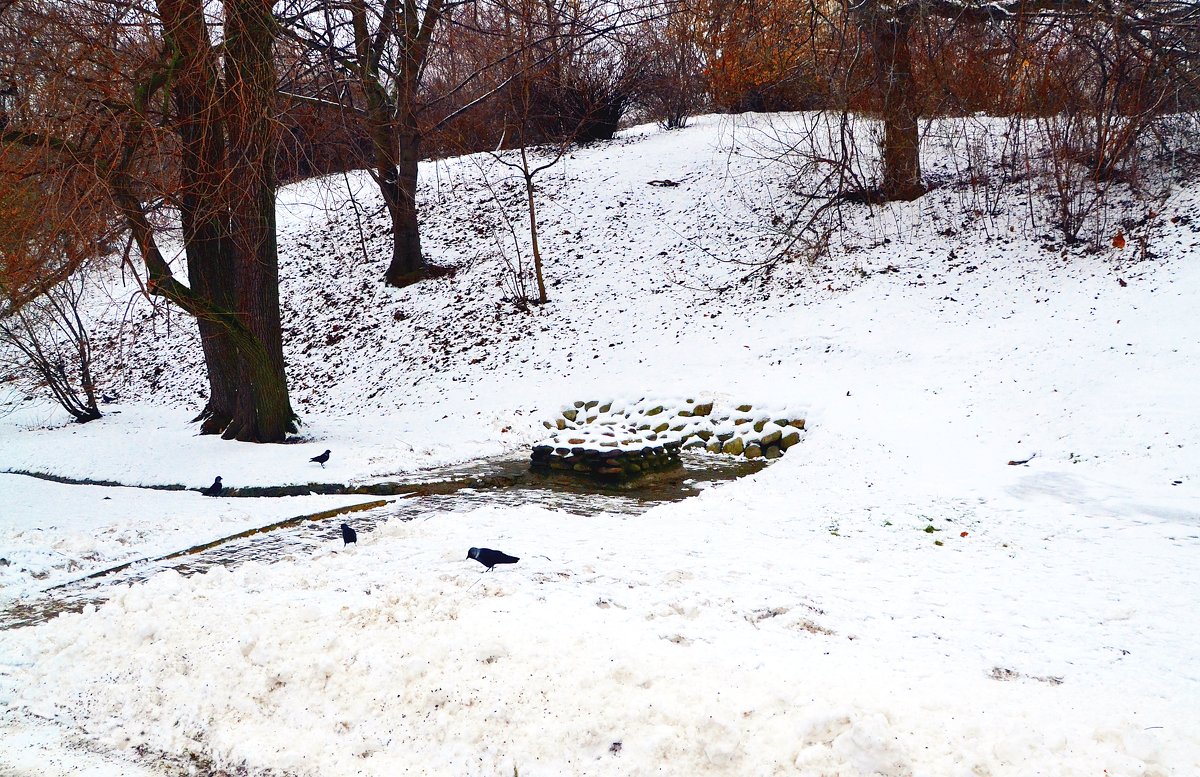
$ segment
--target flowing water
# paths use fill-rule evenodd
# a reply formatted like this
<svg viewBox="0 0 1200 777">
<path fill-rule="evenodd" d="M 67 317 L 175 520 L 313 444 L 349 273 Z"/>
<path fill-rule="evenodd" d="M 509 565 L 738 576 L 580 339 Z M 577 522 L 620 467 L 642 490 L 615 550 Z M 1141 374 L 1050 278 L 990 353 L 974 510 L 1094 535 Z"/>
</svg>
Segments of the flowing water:
<svg viewBox="0 0 1200 777">
<path fill-rule="evenodd" d="M 618 489 L 573 479 L 547 480 L 529 472 L 528 458 L 508 457 L 489 459 L 414 474 L 408 482 L 413 490 L 385 508 L 355 514 L 351 520 L 344 513 L 322 514 L 322 519 L 297 518 L 155 559 L 148 559 L 126 564 L 44 591 L 38 596 L 15 602 L 0 611 L 0 630 L 35 625 L 64 612 L 78 612 L 89 604 L 102 604 L 116 587 L 142 581 L 168 568 L 186 576 L 219 566 L 233 567 L 247 561 L 272 562 L 305 554 L 340 537 L 340 523 L 351 522 L 359 533 L 371 531 L 376 524 L 390 520 L 410 520 L 493 505 L 512 506 L 532 504 L 581 516 L 609 513 L 639 515 L 657 504 L 688 498 L 714 482 L 733 479 L 762 469 L 763 461 L 684 452 L 682 469 Z"/>
</svg>

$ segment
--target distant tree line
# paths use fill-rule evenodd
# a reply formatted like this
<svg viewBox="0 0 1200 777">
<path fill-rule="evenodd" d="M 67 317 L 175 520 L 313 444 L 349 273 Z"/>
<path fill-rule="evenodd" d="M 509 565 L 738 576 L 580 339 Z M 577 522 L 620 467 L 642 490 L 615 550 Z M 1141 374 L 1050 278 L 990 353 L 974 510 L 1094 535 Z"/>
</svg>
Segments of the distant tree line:
<svg viewBox="0 0 1200 777">
<path fill-rule="evenodd" d="M 701 111 L 824 111 L 873 117 L 882 127 L 878 169 L 871 181 L 839 177 L 838 193 L 873 202 L 920 197 L 927 189 L 920 165 L 920 119 L 974 113 L 1064 119 L 1060 154 L 1099 181 L 1128 176 L 1138 143 L 1166 117 L 1197 110 L 1200 63 L 1200 4 L 1178 0 L 1140 0 L 1118 5 L 1090 0 L 858 0 L 231 0 L 0 0 L 0 320 L 9 319 L 99 257 L 117 254 L 140 267 L 146 294 L 164 298 L 197 319 L 210 386 L 201 431 L 242 441 L 279 442 L 296 429 L 283 360 L 273 196 L 279 182 L 353 169 L 369 170 L 391 220 L 392 250 L 381 280 L 397 287 L 439 274 L 422 251 L 416 198 L 419 159 L 456 153 L 609 139 L 629 119 L 654 120 L 675 129 Z M 160 247 L 175 225 L 182 233 L 184 279 Z M 533 171 L 524 163 L 533 230 Z"/>
</svg>

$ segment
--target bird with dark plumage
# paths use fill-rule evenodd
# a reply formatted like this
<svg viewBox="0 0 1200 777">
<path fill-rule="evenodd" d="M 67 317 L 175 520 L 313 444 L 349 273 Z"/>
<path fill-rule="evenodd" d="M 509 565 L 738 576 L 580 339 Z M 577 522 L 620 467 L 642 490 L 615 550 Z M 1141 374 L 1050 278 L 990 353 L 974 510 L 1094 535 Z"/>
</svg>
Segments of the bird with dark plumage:
<svg viewBox="0 0 1200 777">
<path fill-rule="evenodd" d="M 344 543 L 344 547 L 351 543 L 357 544 L 357 535 L 355 530 L 346 523 L 341 523 L 341 533 Z"/>
<path fill-rule="evenodd" d="M 487 548 L 483 548 L 471 547 L 466 558 L 475 560 L 487 567 L 487 571 L 493 571 L 496 564 L 512 564 L 518 562 L 520 558 L 508 555 L 500 551 Z"/>
<path fill-rule="evenodd" d="M 321 454 L 315 457 L 313 457 L 309 460 L 312 462 L 318 463 L 324 468 L 326 462 L 329 460 L 331 451 L 327 449 Z"/>
<path fill-rule="evenodd" d="M 203 489 L 201 489 L 201 493 L 206 496 L 216 497 L 220 495 L 223 489 L 221 476 L 217 476 L 211 486 Z"/>
</svg>

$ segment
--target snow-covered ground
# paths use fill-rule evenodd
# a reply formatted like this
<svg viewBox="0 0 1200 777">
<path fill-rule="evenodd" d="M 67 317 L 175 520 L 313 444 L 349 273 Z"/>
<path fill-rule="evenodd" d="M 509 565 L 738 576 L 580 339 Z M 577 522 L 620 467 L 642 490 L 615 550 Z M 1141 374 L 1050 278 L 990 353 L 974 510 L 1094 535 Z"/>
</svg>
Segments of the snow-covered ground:
<svg viewBox="0 0 1200 777">
<path fill-rule="evenodd" d="M 577 152 L 542 182 L 543 243 L 552 304 L 523 315 L 507 303 L 480 159 L 451 160 L 425 169 L 426 249 L 435 261 L 463 264 L 455 277 L 394 291 L 378 286 L 386 249 L 370 189 L 358 191 L 369 263 L 362 262 L 354 217 L 302 209 L 318 189 L 312 182 L 281 193 L 289 368 L 308 439 L 300 445 L 250 446 L 196 437 L 185 422 L 203 385 L 187 320 L 135 307 L 123 327 L 120 413 L 80 428 L 28 407 L 0 421 L 0 467 L 141 484 L 253 484 L 359 480 L 516 449 L 546 434 L 541 424 L 573 400 L 707 395 L 727 403 L 806 408 L 806 438 L 763 472 L 637 516 L 573 516 L 541 508 L 498 506 L 366 531 L 348 552 L 335 540 L 312 556 L 183 578 L 171 572 L 117 592 L 103 607 L 0 635 L 0 774 L 99 773 L 124 759 L 144 770 L 159 763 L 280 774 L 666 774 L 1185 776 L 1200 774 L 1200 477 L 1200 261 L 1197 190 L 1184 188 L 1160 206 L 1149 235 L 1156 258 L 1135 263 L 1117 249 L 1091 254 L 1052 249 L 1015 192 L 997 192 L 1004 207 L 979 223 L 961 214 L 962 192 L 948 185 L 915 202 L 857 213 L 824 263 L 782 265 L 767 283 L 747 282 L 719 295 L 704 287 L 738 276 L 726 259 L 762 256 L 771 242 L 769 204 L 786 202 L 786 171 L 747 153 L 728 119 L 708 118 L 681 132 L 640 134 Z M 209 501 L 195 495 L 45 484 L 0 476 L 0 505 L 22 501 L 21 526 L 51 525 L 59 506 L 120 533 L 125 509 L 163 526 L 178 509 L 197 538 Z M 468 547 L 499 547 L 522 561 L 481 578 Z M 264 519 L 309 511 L 228 500 L 229 510 Z M 69 491 L 111 494 L 122 508 L 81 507 Z M 331 447 L 329 470 L 316 478 L 306 458 Z M 931 140 L 927 170 L 954 167 Z M 520 192 L 492 180 L 518 217 Z M 53 756 L 32 767 L 24 754 L 34 745 Z M 164 540 L 128 532 L 130 550 Z M 242 519 L 212 516 L 216 537 Z M 71 761 L 70 741 L 91 744 Z"/>
<path fill-rule="evenodd" d="M 0 474 L 0 559 L 0 604 L 130 561 L 167 555 L 215 539 L 292 518 L 371 501 L 376 497 L 350 496 L 302 496 L 278 498 L 207 498 L 197 493 L 81 485 L 64 485 L 19 475 Z"/>
</svg>

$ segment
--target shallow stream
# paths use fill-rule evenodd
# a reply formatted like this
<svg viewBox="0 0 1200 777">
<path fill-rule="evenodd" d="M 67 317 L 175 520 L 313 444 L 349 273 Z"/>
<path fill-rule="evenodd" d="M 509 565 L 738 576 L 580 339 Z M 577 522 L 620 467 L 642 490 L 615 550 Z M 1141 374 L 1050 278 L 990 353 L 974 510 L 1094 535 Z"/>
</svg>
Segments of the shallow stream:
<svg viewBox="0 0 1200 777">
<path fill-rule="evenodd" d="M 36 625 L 65 612 L 78 612 L 89 604 L 101 605 L 116 587 L 145 580 L 167 568 L 188 576 L 217 566 L 234 567 L 249 560 L 270 563 L 308 553 L 340 537 L 340 524 L 347 521 L 361 534 L 388 520 L 410 520 L 493 505 L 512 506 L 532 504 L 580 516 L 613 513 L 639 515 L 657 504 L 689 498 L 715 482 L 734 479 L 760 470 L 765 465 L 762 460 L 684 452 L 682 469 L 658 475 L 639 484 L 616 489 L 585 481 L 545 479 L 530 472 L 528 458 L 512 456 L 488 459 L 412 474 L 405 487 L 413 490 L 385 507 L 357 513 L 326 511 L 319 520 L 300 517 L 161 557 L 124 564 L 47 590 L 38 595 L 10 604 L 0 611 L 0 630 Z"/>
</svg>

